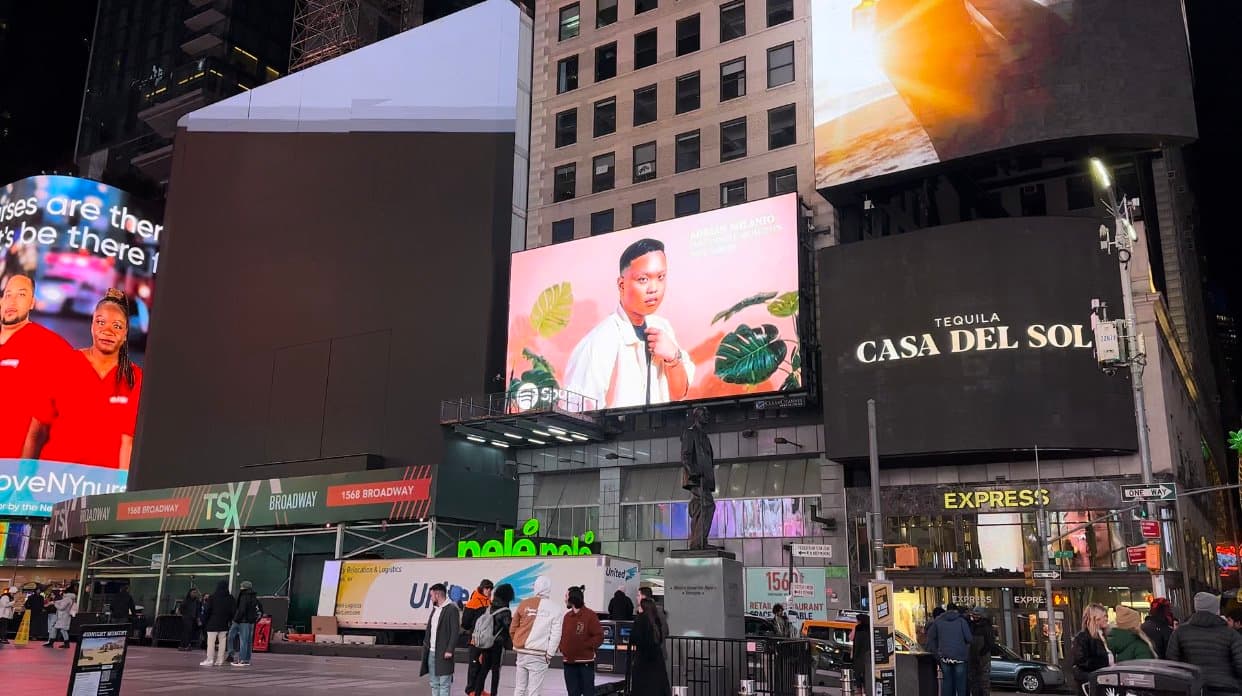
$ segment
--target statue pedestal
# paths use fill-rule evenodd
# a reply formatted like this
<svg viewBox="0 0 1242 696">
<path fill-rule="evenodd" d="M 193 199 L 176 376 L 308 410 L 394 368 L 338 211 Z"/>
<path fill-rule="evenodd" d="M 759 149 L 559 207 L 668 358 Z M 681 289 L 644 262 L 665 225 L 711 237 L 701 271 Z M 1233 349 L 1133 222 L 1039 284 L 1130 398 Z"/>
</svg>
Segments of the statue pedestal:
<svg viewBox="0 0 1242 696">
<path fill-rule="evenodd" d="M 665 607 L 672 635 L 721 638 L 744 638 L 744 600 L 743 567 L 733 554 L 723 550 L 673 550 L 666 559 L 664 568 L 665 590 Z"/>
</svg>

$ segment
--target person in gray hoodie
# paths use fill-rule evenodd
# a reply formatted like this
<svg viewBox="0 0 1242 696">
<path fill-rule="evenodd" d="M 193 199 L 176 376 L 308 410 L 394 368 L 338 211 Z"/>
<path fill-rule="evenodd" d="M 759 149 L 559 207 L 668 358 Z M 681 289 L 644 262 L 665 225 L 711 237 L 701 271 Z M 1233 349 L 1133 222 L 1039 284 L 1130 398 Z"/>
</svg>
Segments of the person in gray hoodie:
<svg viewBox="0 0 1242 696">
<path fill-rule="evenodd" d="M 928 630 L 927 648 L 939 661 L 942 673 L 941 696 L 967 696 L 968 690 L 967 676 L 970 651 L 973 635 L 967 620 L 963 618 L 956 605 L 949 604 L 944 614 L 934 621 Z"/>
<path fill-rule="evenodd" d="M 1230 628 L 1220 616 L 1220 596 L 1200 591 L 1193 598 L 1194 613 L 1172 633 L 1168 644 L 1167 659 L 1197 666 L 1203 678 L 1204 694 L 1242 694 L 1242 636 Z"/>
</svg>

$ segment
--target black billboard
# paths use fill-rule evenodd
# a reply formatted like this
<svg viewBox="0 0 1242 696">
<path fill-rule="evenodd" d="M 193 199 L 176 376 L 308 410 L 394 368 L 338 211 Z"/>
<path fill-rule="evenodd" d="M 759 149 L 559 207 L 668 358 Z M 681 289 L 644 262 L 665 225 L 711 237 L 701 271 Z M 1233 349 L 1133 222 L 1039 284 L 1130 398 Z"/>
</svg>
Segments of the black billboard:
<svg viewBox="0 0 1242 696">
<path fill-rule="evenodd" d="M 826 455 L 837 460 L 868 456 L 866 400 L 876 399 L 879 453 L 885 457 L 1024 450 L 1103 452 L 1133 451 L 1137 445 L 1128 371 L 1106 376 L 1095 363 L 1090 303 L 1096 298 L 1106 302 L 1112 319 L 1123 316 L 1117 259 L 1099 249 L 1098 219 L 1042 217 L 962 223 L 889 238 L 827 248 L 820 252 Z"/>
</svg>

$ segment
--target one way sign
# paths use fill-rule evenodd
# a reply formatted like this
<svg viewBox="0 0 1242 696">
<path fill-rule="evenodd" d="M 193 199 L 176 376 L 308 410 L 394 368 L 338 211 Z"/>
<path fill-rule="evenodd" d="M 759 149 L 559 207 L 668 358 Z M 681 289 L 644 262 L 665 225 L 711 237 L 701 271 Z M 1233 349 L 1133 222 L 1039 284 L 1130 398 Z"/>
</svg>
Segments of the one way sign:
<svg viewBox="0 0 1242 696">
<path fill-rule="evenodd" d="M 1153 483 L 1151 484 L 1129 484 L 1121 486 L 1122 498 L 1124 502 L 1145 502 L 1174 501 L 1177 496 L 1176 483 Z"/>
</svg>

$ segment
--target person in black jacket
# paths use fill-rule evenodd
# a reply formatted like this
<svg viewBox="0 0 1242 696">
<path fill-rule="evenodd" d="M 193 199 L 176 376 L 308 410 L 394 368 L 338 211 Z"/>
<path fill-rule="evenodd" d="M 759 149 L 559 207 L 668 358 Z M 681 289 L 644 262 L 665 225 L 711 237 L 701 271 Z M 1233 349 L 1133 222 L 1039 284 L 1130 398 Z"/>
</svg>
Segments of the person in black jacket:
<svg viewBox="0 0 1242 696">
<path fill-rule="evenodd" d="M 512 617 L 510 605 L 516 595 L 511 584 L 505 583 L 494 588 L 490 609 L 492 618 L 495 641 L 490 649 L 480 650 L 478 656 L 478 669 L 473 672 L 473 678 L 467 682 L 467 693 L 477 696 L 487 693 L 497 696 L 504 649 L 513 649 L 510 628 Z M 484 688 L 489 671 L 491 675 L 491 692 L 485 692 Z"/>
<path fill-rule="evenodd" d="M 234 631 L 239 642 L 237 658 L 231 665 L 241 667 L 249 666 L 252 653 L 255 626 L 262 614 L 262 609 L 251 581 L 242 581 L 237 599 L 235 613 L 233 618 L 234 624 L 229 634 L 229 644 L 232 649 Z"/>
<path fill-rule="evenodd" d="M 1161 597 L 1152 600 L 1148 617 L 1141 626 L 1143 633 L 1147 635 L 1153 646 L 1158 659 L 1165 659 L 1169 640 L 1173 632 L 1174 620 L 1171 603 L 1167 598 Z"/>
<path fill-rule="evenodd" d="M 852 655 L 851 654 L 852 683 L 854 691 L 866 694 L 871 694 L 871 684 L 873 676 L 871 664 L 872 640 L 872 633 L 869 621 L 869 614 L 860 614 L 853 632 Z"/>
<path fill-rule="evenodd" d="M 634 622 L 631 634 L 631 687 L 627 692 L 647 696 L 671 696 L 671 688 L 667 672 L 662 644 L 668 633 L 668 627 L 662 622 L 660 613 L 653 600 L 645 598 L 639 602 L 639 614 Z"/>
<path fill-rule="evenodd" d="M 1193 665 L 1199 668 L 1203 681 L 1205 694 L 1221 695 L 1242 693 L 1242 636 L 1230 628 L 1220 616 L 1220 599 L 1217 595 L 1201 592 L 1194 596 L 1194 612 L 1188 621 L 1180 625 L 1169 638 L 1167 659 Z"/>
<path fill-rule="evenodd" d="M 207 634 L 207 656 L 200 666 L 223 665 L 228 650 L 226 640 L 228 634 L 230 623 L 235 615 L 236 603 L 229 591 L 228 582 L 223 580 L 218 583 L 216 590 L 206 600 L 206 618 L 204 623 Z M 217 655 L 217 647 L 219 643 L 219 651 Z"/>
<path fill-rule="evenodd" d="M 182 638 L 178 650 L 185 651 L 190 651 L 195 640 L 199 624 L 199 616 L 201 601 L 199 590 L 195 588 L 191 588 L 184 599 L 180 607 L 179 613 L 182 618 Z"/>
<path fill-rule="evenodd" d="M 968 614 L 972 635 L 967 682 L 970 696 L 988 696 L 990 692 L 990 675 L 992 650 L 995 645 L 995 633 L 991 619 L 982 607 L 976 606 Z"/>
<path fill-rule="evenodd" d="M 1082 629 L 1075 637 L 1071 645 L 1070 658 L 1073 678 L 1078 692 L 1085 696 L 1089 696 L 1090 674 L 1113 663 L 1105 640 L 1108 623 L 1107 609 L 1101 604 L 1093 603 L 1084 610 L 1082 621 Z"/>
<path fill-rule="evenodd" d="M 632 621 L 634 617 L 634 606 L 633 602 L 625 593 L 623 589 L 618 589 L 609 603 L 608 608 L 608 619 L 615 621 Z"/>
<path fill-rule="evenodd" d="M 118 594 L 113 597 L 109 605 L 109 621 L 114 624 L 125 623 L 129 623 L 132 619 L 135 613 L 136 609 L 135 601 L 129 591 L 128 585 L 124 585 L 120 589 Z"/>
</svg>

